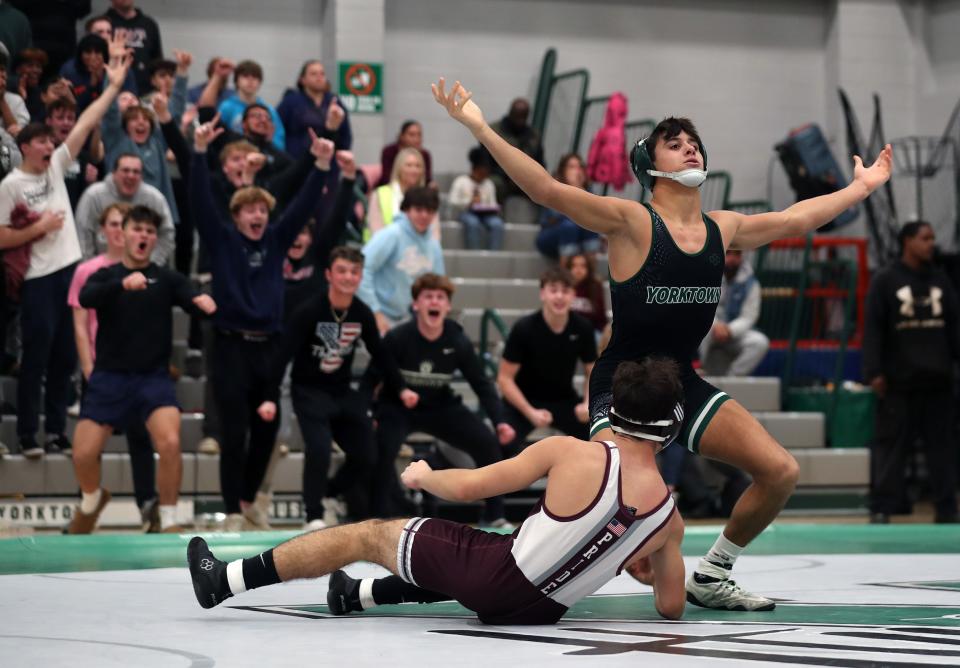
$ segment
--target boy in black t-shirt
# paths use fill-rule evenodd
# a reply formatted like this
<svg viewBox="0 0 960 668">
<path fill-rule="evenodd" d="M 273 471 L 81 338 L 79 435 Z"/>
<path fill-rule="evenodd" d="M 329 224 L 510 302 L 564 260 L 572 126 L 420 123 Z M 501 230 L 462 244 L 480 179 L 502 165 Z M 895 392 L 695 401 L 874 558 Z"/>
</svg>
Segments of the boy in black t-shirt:
<svg viewBox="0 0 960 668">
<path fill-rule="evenodd" d="M 411 288 L 415 319 L 395 327 L 384 337 L 384 346 L 398 365 L 407 385 L 416 392 L 418 399 L 414 405 L 399 402 L 392 395 L 381 393 L 377 416 L 378 422 L 377 439 L 379 452 L 373 487 L 376 515 L 383 517 L 394 516 L 405 509 L 392 507 L 394 492 L 398 489 L 394 462 L 402 444 L 411 431 L 420 431 L 432 435 L 469 454 L 479 468 L 502 460 L 501 446 L 514 440 L 514 430 L 503 418 L 503 406 L 491 381 L 485 376 L 472 344 L 458 324 L 446 318 L 451 308 L 450 299 L 455 287 L 446 277 L 428 273 L 418 278 Z M 450 385 L 454 373 L 459 370 L 480 399 L 481 406 L 496 428 L 496 435 L 483 423 L 482 419 L 466 407 Z M 501 496 L 487 499 L 482 523 L 496 527 L 507 527 Z M 371 366 L 361 384 L 369 391 L 378 381 L 378 371 Z"/>
<path fill-rule="evenodd" d="M 144 422 L 159 456 L 158 491 L 162 532 L 180 532 L 176 522 L 176 504 L 182 473 L 180 450 L 180 414 L 173 381 L 169 375 L 169 362 L 172 345 L 172 307 L 176 305 L 190 312 L 209 315 L 217 309 L 210 296 L 197 294 L 185 277 L 171 270 L 151 264 L 150 257 L 156 243 L 160 216 L 148 207 L 136 206 L 124 216 L 124 256 L 121 262 L 100 270 L 90 277 L 80 293 L 80 305 L 97 311 L 99 326 L 96 344 L 96 359 L 83 400 L 73 451 L 74 468 L 83 498 L 69 526 L 68 533 L 91 533 L 111 494 L 100 486 L 100 453 L 114 428 L 125 429 L 130 422 Z"/>
<path fill-rule="evenodd" d="M 363 257 L 359 250 L 341 246 L 333 249 L 325 274 L 328 289 L 305 302 L 289 317 L 282 347 L 283 353 L 272 370 L 278 385 L 288 361 L 292 357 L 291 392 L 294 408 L 305 444 L 303 491 L 306 514 L 305 530 L 325 529 L 323 499 L 344 494 L 348 501 L 350 514 L 355 520 L 370 517 L 370 481 L 376 454 L 368 400 L 350 387 L 351 368 L 357 344 L 362 341 L 373 359 L 385 369 L 389 391 L 405 405 L 416 404 L 417 394 L 403 387 L 403 381 L 395 364 L 383 351 L 374 315 L 368 306 L 355 296 L 362 277 Z M 348 457 L 328 486 L 327 478 L 333 437 Z M 276 414 L 276 403 L 266 400 L 257 411 L 264 420 L 272 421 Z"/>
<path fill-rule="evenodd" d="M 509 334 L 499 367 L 497 382 L 506 404 L 505 418 L 518 434 L 508 451 L 512 456 L 522 449 L 522 440 L 535 428 L 551 426 L 571 436 L 587 441 L 589 379 L 597 353 L 593 327 L 584 317 L 570 311 L 574 290 L 572 278 L 565 269 L 555 268 L 544 272 L 540 277 L 542 309 L 517 321 Z M 582 399 L 577 395 L 572 383 L 578 359 L 583 363 L 585 372 L 584 395 Z"/>
</svg>

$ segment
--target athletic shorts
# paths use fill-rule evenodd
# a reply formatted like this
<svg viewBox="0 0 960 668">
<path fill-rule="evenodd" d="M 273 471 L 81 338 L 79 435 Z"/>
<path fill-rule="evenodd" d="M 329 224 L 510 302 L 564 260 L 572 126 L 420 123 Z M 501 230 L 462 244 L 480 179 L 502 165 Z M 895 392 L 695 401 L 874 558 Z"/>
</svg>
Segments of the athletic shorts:
<svg viewBox="0 0 960 668">
<path fill-rule="evenodd" d="M 446 594 L 477 614 L 482 622 L 490 624 L 554 624 L 566 612 L 567 608 L 542 594 L 520 571 L 511 553 L 513 541 L 512 536 L 487 532 L 451 521 L 427 518 L 412 518 L 405 526 L 397 547 L 397 572 L 406 582 L 430 591 Z"/>
<path fill-rule="evenodd" d="M 708 425 L 722 404 L 731 397 L 706 381 L 690 368 L 681 371 L 681 381 L 683 386 L 684 406 L 684 424 L 675 442 L 698 454 L 700 440 Z M 610 426 L 608 415 L 612 402 L 612 373 L 608 379 L 591 377 L 590 398 L 590 437 Z"/>
<path fill-rule="evenodd" d="M 124 429 L 133 421 L 144 423 L 153 411 L 162 407 L 170 407 L 179 408 L 176 396 L 174 383 L 166 370 L 150 373 L 137 373 L 96 370 L 90 376 L 81 404 L 80 419 L 87 419 L 119 429 Z"/>
</svg>

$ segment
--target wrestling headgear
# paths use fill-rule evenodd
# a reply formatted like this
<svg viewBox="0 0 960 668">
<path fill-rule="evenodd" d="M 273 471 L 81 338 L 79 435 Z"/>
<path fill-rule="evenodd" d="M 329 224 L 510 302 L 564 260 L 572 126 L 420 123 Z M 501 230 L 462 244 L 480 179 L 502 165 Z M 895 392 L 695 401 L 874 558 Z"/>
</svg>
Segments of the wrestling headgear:
<svg viewBox="0 0 960 668">
<path fill-rule="evenodd" d="M 700 150 L 703 160 L 704 170 L 694 168 L 682 170 L 678 172 L 661 172 L 654 169 L 654 165 L 647 147 L 647 142 L 651 137 L 646 137 L 636 143 L 631 152 L 630 161 L 632 169 L 642 186 L 651 191 L 655 177 L 669 178 L 678 182 L 687 187 L 699 187 L 707 177 L 707 154 L 704 147 L 700 145 Z"/>
<path fill-rule="evenodd" d="M 667 419 L 648 421 L 640 421 L 628 418 L 617 413 L 615 408 L 611 407 L 608 416 L 613 432 L 640 439 L 652 441 L 658 444 L 657 452 L 671 444 L 678 436 L 682 426 L 684 413 L 682 404 L 678 403 L 674 407 L 672 416 Z"/>
</svg>

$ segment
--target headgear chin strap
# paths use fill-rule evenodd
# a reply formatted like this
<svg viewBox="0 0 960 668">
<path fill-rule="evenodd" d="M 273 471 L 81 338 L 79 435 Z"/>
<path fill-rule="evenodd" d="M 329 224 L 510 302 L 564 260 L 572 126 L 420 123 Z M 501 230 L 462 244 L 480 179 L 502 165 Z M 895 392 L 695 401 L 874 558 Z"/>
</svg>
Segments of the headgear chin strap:
<svg viewBox="0 0 960 668">
<path fill-rule="evenodd" d="M 650 421 L 640 421 L 627 418 L 617 413 L 612 406 L 608 416 L 610 422 L 611 429 L 616 433 L 644 440 L 652 441 L 658 444 L 657 452 L 671 444 L 678 436 L 683 423 L 683 405 L 679 403 L 674 406 L 672 418 Z"/>
<path fill-rule="evenodd" d="M 649 169 L 647 172 L 650 176 L 667 178 L 677 182 L 686 187 L 691 188 L 697 188 L 707 179 L 708 171 L 695 168 L 691 168 L 675 172 L 666 172 Z"/>
</svg>

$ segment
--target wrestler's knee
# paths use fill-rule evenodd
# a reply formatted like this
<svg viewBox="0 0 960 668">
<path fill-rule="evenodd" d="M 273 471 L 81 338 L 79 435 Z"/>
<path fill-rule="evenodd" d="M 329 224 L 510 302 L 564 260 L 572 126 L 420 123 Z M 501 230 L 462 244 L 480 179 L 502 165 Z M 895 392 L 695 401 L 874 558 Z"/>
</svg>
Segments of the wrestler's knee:
<svg viewBox="0 0 960 668">
<path fill-rule="evenodd" d="M 799 465 L 793 455 L 778 445 L 776 455 L 770 458 L 764 466 L 762 471 L 754 475 L 755 480 L 759 478 L 764 484 L 790 493 L 796 486 L 799 476 Z"/>
</svg>

